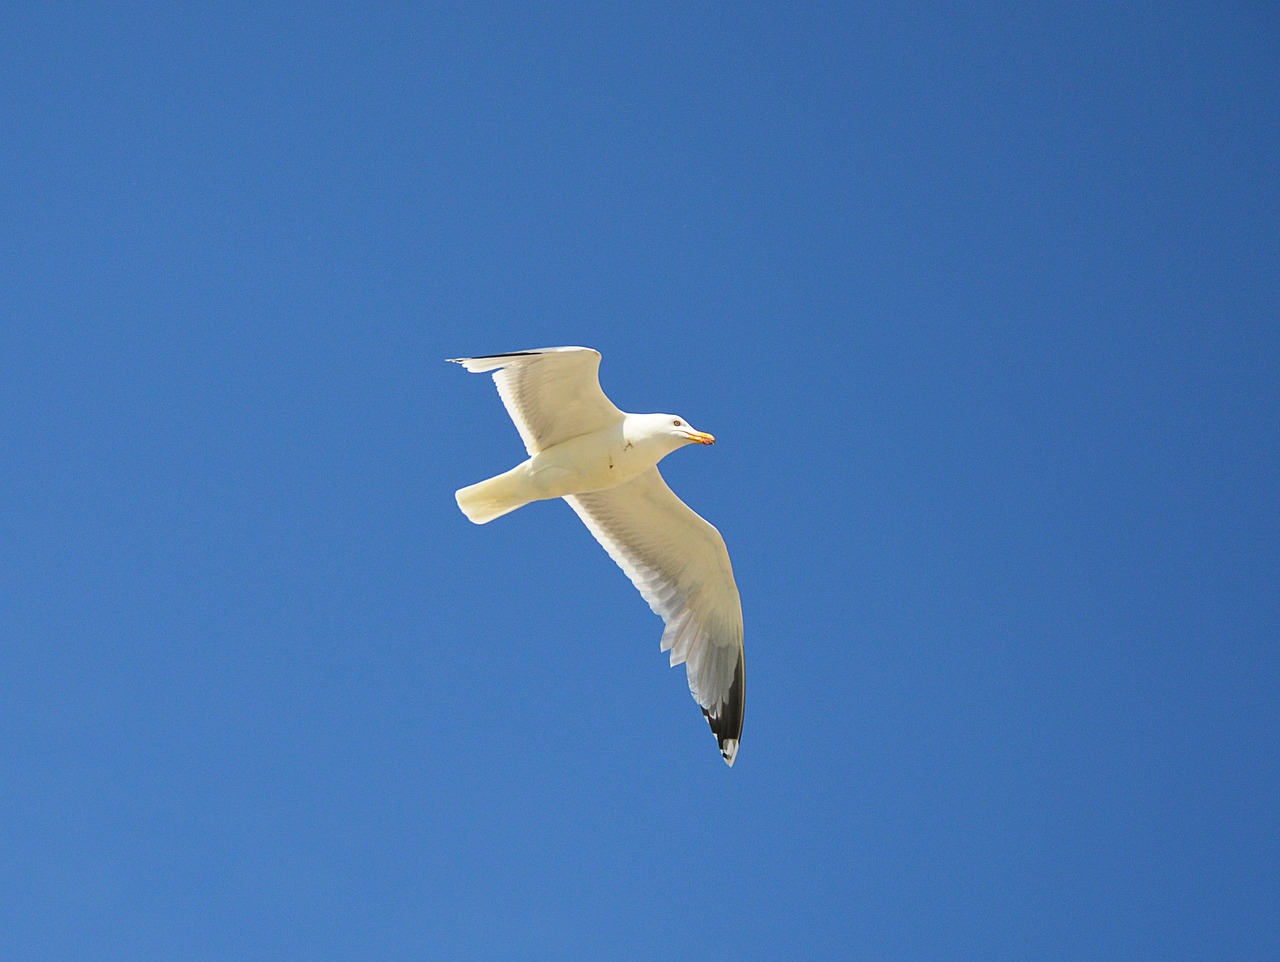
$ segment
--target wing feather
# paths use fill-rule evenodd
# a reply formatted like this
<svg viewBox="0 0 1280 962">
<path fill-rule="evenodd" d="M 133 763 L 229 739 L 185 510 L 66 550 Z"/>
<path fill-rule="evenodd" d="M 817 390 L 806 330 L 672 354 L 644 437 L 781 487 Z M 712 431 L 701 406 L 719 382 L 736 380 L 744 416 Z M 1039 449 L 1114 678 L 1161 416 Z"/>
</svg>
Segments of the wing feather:
<svg viewBox="0 0 1280 962">
<path fill-rule="evenodd" d="M 690 689 L 715 734 L 726 762 L 732 766 L 741 736 L 745 696 L 743 626 L 740 598 L 724 541 L 716 528 L 699 516 L 674 494 L 655 467 L 629 482 L 614 488 L 564 498 L 666 624 L 661 644 L 672 665 L 685 664 Z"/>
<path fill-rule="evenodd" d="M 582 347 L 557 347 L 480 357 L 450 359 L 472 373 L 492 372 L 501 398 L 519 433 L 530 456 L 568 439 L 599 430 L 623 418 L 624 414 L 605 395 L 599 385 L 598 372 L 601 355 L 597 351 Z"/>
</svg>

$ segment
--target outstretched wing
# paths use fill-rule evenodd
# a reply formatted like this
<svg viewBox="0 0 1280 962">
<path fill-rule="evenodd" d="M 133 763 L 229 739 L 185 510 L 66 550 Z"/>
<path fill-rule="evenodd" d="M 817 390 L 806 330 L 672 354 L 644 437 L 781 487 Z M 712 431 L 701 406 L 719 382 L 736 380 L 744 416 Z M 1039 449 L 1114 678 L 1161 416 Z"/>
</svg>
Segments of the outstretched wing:
<svg viewBox="0 0 1280 962">
<path fill-rule="evenodd" d="M 723 758 L 731 766 L 735 759 L 742 729 L 745 695 L 743 625 L 740 599 L 725 544 L 717 529 L 684 504 L 669 488 L 655 467 L 629 482 L 607 490 L 574 495 L 564 498 L 666 624 L 660 648 L 670 651 L 670 665 L 686 664 L 689 686 L 717 738 Z"/>
<path fill-rule="evenodd" d="M 599 430 L 622 419 L 624 415 L 605 395 L 599 386 L 598 371 L 601 356 L 597 351 L 582 347 L 556 347 L 481 357 L 449 359 L 476 373 L 492 372 L 501 398 L 518 431 L 530 456 L 566 440 Z"/>
</svg>

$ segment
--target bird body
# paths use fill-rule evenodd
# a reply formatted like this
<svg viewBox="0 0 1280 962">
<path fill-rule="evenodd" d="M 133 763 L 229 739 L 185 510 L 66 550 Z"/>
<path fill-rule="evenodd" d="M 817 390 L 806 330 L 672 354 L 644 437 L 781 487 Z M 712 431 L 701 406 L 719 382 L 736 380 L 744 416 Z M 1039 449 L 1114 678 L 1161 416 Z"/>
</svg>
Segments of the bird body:
<svg viewBox="0 0 1280 962">
<path fill-rule="evenodd" d="M 628 414 L 617 409 L 600 390 L 597 373 L 600 355 L 588 348 L 566 347 L 454 360 L 473 372 L 493 372 L 499 393 L 524 441 L 529 458 L 507 472 L 456 491 L 457 504 L 469 520 L 482 525 L 535 500 L 565 499 L 666 624 L 661 644 L 673 665 L 686 663 L 690 689 L 715 733 L 725 761 L 732 766 L 740 739 L 745 691 L 741 603 L 726 549 L 718 531 L 679 500 L 661 478 L 656 465 L 667 455 L 689 443 L 714 444 L 714 436 L 694 430 L 682 417 L 665 414 Z"/>
<path fill-rule="evenodd" d="M 572 438 L 540 451 L 508 472 L 459 490 L 456 494 L 457 503 L 470 520 L 482 524 L 535 500 L 546 500 L 613 488 L 635 478 L 658 463 L 663 457 L 689 442 L 687 433 L 674 433 L 669 429 L 683 420 L 669 415 L 628 414 L 598 430 Z"/>
</svg>

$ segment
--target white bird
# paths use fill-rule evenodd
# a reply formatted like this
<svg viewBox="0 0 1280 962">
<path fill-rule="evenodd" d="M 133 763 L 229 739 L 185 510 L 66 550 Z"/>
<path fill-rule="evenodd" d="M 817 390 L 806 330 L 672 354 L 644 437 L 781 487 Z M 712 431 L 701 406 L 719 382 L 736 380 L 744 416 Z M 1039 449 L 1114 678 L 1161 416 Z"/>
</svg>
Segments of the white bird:
<svg viewBox="0 0 1280 962">
<path fill-rule="evenodd" d="M 665 623 L 660 649 L 670 652 L 670 665 L 686 664 L 689 687 L 715 735 L 725 762 L 732 767 L 739 747 L 745 698 L 743 627 L 740 598 L 725 544 L 718 530 L 685 505 L 668 487 L 655 465 L 668 454 L 690 443 L 714 444 L 714 436 L 696 430 L 681 417 L 665 414 L 629 414 L 618 409 L 601 390 L 597 377 L 601 354 L 584 347 L 560 347 L 452 360 L 474 373 L 492 372 L 501 398 L 531 457 L 508 472 L 456 491 L 456 500 L 463 513 L 476 524 L 484 524 L 535 500 L 564 498 Z"/>
</svg>

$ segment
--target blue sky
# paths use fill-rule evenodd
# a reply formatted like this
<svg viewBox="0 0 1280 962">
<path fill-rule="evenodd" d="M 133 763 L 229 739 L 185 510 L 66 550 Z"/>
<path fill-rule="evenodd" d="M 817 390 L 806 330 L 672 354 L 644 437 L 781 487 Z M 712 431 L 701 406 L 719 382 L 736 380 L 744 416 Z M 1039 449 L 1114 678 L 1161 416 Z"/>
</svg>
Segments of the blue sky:
<svg viewBox="0 0 1280 962">
<path fill-rule="evenodd" d="M 807 4 L 544 4 L 27 5 L 6 10 L 0 40 L 5 146 L 0 155 L 0 504 L 0 954 L 9 959 L 1273 959 L 1279 956 L 1280 600 L 1280 16 L 1267 4 Z M 677 411 L 720 440 L 664 463 L 670 484 L 726 536 L 744 600 L 748 709 L 738 764 L 726 769 L 682 679 L 658 651 L 661 624 L 563 503 L 537 504 L 479 529 L 461 517 L 452 491 L 514 465 L 523 451 L 490 383 L 442 359 L 557 344 L 599 348 L 604 388 L 623 409 Z"/>
</svg>

